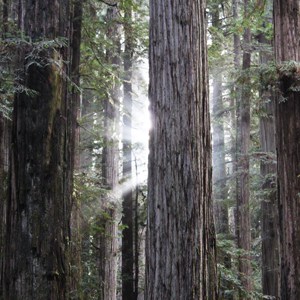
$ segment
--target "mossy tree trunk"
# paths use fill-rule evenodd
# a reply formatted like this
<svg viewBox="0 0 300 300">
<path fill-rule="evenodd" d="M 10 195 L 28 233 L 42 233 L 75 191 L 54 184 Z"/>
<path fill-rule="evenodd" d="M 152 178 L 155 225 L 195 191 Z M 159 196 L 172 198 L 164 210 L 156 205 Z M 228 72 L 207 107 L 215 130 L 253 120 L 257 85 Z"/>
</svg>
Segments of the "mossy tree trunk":
<svg viewBox="0 0 300 300">
<path fill-rule="evenodd" d="M 74 117 L 72 99 L 68 94 L 67 79 L 70 75 L 69 68 L 65 63 L 71 59 L 71 50 L 68 46 L 71 30 L 70 14 L 71 4 L 68 0 L 58 1 L 43 1 L 39 0 L 34 2 L 19 2 L 19 28 L 29 43 L 24 46 L 20 54 L 20 61 L 23 61 L 23 78 L 22 83 L 31 92 L 22 92 L 16 96 L 14 104 L 12 138 L 12 152 L 10 160 L 9 197 L 7 208 L 6 245 L 5 252 L 4 287 L 4 299 L 69 299 L 70 273 L 70 224 L 74 150 Z"/>
<path fill-rule="evenodd" d="M 149 172 L 148 189 L 148 217 L 146 251 L 146 284 L 145 299 L 207 299 L 212 300 L 217 299 L 217 285 L 214 228 L 212 214 L 211 187 L 211 166 L 210 121 L 208 103 L 206 32 L 205 7 L 202 0 L 174 1 L 158 0 L 150 2 L 150 109 L 152 116 L 152 127 L 150 136 Z"/>
<path fill-rule="evenodd" d="M 300 241 L 300 229 L 299 224 L 300 204 L 300 118 L 299 65 L 294 71 L 284 72 L 280 73 L 279 84 L 280 93 L 277 98 L 275 105 L 276 127 L 277 162 L 278 180 L 279 212 L 280 236 L 281 274 L 281 283 L 280 287 L 281 295 L 281 299 L 295 300 L 300 298 L 300 253 L 299 249 Z M 275 42 L 274 42 L 276 62 L 280 65 L 292 61 L 299 63 L 300 59 L 299 29 L 300 27 L 300 2 L 297 0 L 274 0 L 274 7 Z"/>
</svg>

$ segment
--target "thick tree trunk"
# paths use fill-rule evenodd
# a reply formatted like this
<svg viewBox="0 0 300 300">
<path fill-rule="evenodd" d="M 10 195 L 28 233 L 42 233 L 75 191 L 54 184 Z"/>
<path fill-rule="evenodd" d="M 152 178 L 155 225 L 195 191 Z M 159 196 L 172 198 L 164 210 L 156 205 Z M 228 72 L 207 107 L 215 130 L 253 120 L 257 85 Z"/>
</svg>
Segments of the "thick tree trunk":
<svg viewBox="0 0 300 300">
<path fill-rule="evenodd" d="M 206 34 L 204 2 L 199 0 L 187 1 L 172 1 L 159 0 L 150 2 L 150 107 L 153 125 L 150 138 L 147 243 L 146 248 L 146 299 L 207 299 L 212 300 L 217 298 L 216 283 L 216 266 L 214 229 L 212 217 L 211 188 L 211 158 L 208 102 Z"/>
<path fill-rule="evenodd" d="M 277 159 L 279 203 L 280 241 L 281 265 L 281 299 L 295 300 L 300 298 L 300 253 L 299 249 L 300 241 L 300 230 L 298 222 L 300 213 L 300 204 L 299 200 L 300 190 L 300 138 L 299 134 L 300 130 L 300 95 L 299 90 L 292 88 L 299 86 L 299 65 L 288 72 L 282 71 L 280 74 L 279 84 L 280 92 L 276 100 L 276 127 Z M 299 29 L 300 27 L 300 2 L 297 0 L 274 0 L 275 47 L 275 53 L 276 61 L 279 65 L 285 62 L 292 61 L 299 63 L 300 59 Z"/>
<path fill-rule="evenodd" d="M 241 88 L 241 96 L 239 106 L 239 114 L 237 130 L 237 194 L 237 246 L 245 252 L 240 256 L 238 261 L 241 283 L 245 291 L 250 292 L 252 289 L 251 275 L 252 271 L 251 266 L 250 252 L 251 248 L 251 235 L 250 212 L 250 205 L 249 201 L 250 196 L 249 183 L 249 156 L 250 134 L 250 99 L 251 95 L 250 88 L 250 75 L 246 73 L 249 70 L 251 62 L 251 54 L 250 50 L 251 36 L 250 29 L 246 27 L 243 37 L 243 55 L 242 68 L 244 72 L 244 82 Z M 244 18 L 248 18 L 248 0 L 244 0 Z M 247 299 L 248 295 L 241 293 L 240 296 L 241 299 Z"/>
<path fill-rule="evenodd" d="M 70 225 L 73 159 L 71 146 L 74 138 L 72 105 L 68 96 L 66 79 L 69 75 L 64 62 L 69 60 L 68 48 L 55 43 L 48 47 L 41 46 L 58 37 L 69 38 L 69 1 L 49 1 L 21 2 L 19 19 L 20 29 L 33 43 L 22 51 L 24 55 L 24 85 L 35 93 L 21 93 L 17 95 L 14 103 L 12 149 L 10 168 L 9 199 L 7 206 L 6 246 L 5 250 L 4 299 L 70 299 L 68 294 L 70 278 L 69 261 Z"/>
</svg>

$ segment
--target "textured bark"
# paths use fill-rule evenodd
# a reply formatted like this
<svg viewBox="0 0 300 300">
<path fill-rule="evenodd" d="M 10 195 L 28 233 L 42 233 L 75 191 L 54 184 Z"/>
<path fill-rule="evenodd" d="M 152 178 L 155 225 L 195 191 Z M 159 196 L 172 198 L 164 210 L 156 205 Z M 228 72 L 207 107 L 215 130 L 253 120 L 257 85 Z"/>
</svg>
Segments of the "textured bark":
<svg viewBox="0 0 300 300">
<path fill-rule="evenodd" d="M 276 164 L 271 161 L 261 161 L 261 174 L 264 179 L 262 188 L 265 192 L 265 196 L 262 201 L 262 282 L 263 294 L 275 297 L 275 299 L 279 299 L 279 245 L 278 214 L 278 210 L 276 190 L 275 182 Z M 275 156 L 275 135 L 274 112 L 274 102 L 269 103 L 265 103 L 264 108 L 267 116 L 261 117 L 260 122 L 260 128 L 261 150 L 264 153 Z M 262 98 L 267 97 L 266 92 L 262 93 Z M 273 160 L 274 158 L 271 155 L 271 159 Z"/>
<path fill-rule="evenodd" d="M 6 220 L 6 209 L 8 197 L 8 183 L 9 161 L 11 138 L 11 121 L 12 120 L 8 119 L 7 113 L 0 112 L 0 299 L 2 299 L 4 284 L 3 280 L 4 272 L 4 256 L 5 242 Z M 0 70 L 0 82 L 1 92 L 4 93 L 4 97 L 0 99 L 1 103 L 5 97 L 5 88 L 6 84 L 4 81 L 13 68 L 12 63 L 14 60 L 14 55 L 10 53 L 10 51 L 4 47 L 3 52 L 1 50 L 1 55 L 3 55 L 3 59 L 1 59 Z M 0 7 L 1 11 L 1 20 L 2 30 L 1 34 L 0 39 L 5 39 L 7 34 L 9 31 L 8 23 L 9 11 L 9 1 L 3 0 Z"/>
<path fill-rule="evenodd" d="M 250 50 L 251 36 L 250 29 L 246 27 L 243 37 L 243 48 L 242 69 L 244 72 L 244 80 L 241 90 L 241 95 L 240 102 L 238 107 L 239 111 L 237 126 L 237 189 L 237 197 L 237 246 L 244 250 L 244 254 L 239 257 L 238 266 L 241 283 L 245 291 L 250 292 L 252 289 L 251 275 L 252 271 L 251 266 L 251 262 L 249 252 L 251 249 L 251 232 L 250 215 L 249 200 L 250 196 L 249 183 L 249 156 L 250 134 L 250 75 L 246 73 L 249 70 L 251 62 L 251 54 Z M 244 0 L 244 17 L 248 18 L 248 0 Z M 246 299 L 251 296 L 240 293 L 240 299 Z"/>
<path fill-rule="evenodd" d="M 146 254 L 146 284 L 145 299 L 207 299 L 212 300 L 217 298 L 216 283 L 216 267 L 214 227 L 212 217 L 211 188 L 211 170 L 210 121 L 208 104 L 206 32 L 204 2 L 199 0 L 173 1 L 158 0 L 150 2 L 150 109 L 152 116 L 152 129 L 150 135 L 148 210 L 148 216 Z"/>
<path fill-rule="evenodd" d="M 24 92 L 17 95 L 15 100 L 13 118 L 12 151 L 10 162 L 9 200 L 7 206 L 7 216 L 4 281 L 4 299 L 69 299 L 68 293 L 70 280 L 69 273 L 70 218 L 71 210 L 72 178 L 73 159 L 71 146 L 74 139 L 72 105 L 67 94 L 66 76 L 69 72 L 64 62 L 70 59 L 67 47 L 38 48 L 36 43 L 23 48 L 20 59 L 24 58 L 24 85 L 37 93 L 29 94 Z M 28 2 L 20 1 L 19 23 L 21 32 L 33 42 L 47 41 L 59 37 L 69 38 L 69 13 L 70 5 L 68 1 L 42 1 Z"/>
<path fill-rule="evenodd" d="M 10 144 L 11 130 L 11 121 L 0 111 L 0 300 L 3 293 L 3 286 L 4 264 L 4 256 L 5 238 L 6 216 L 6 207 L 8 196 L 7 181 L 8 183 L 9 157 Z M 5 36 L 8 32 L 8 1 L 3 0 L 0 7 L 1 11 L 1 24 L 2 33 L 0 38 L 5 38 Z M 0 68 L 3 70 L 7 70 L 9 67 L 4 59 L 1 63 Z"/>
<path fill-rule="evenodd" d="M 300 212 L 299 196 L 300 190 L 300 117 L 300 93 L 291 89 L 292 86 L 299 86 L 299 71 L 297 70 L 288 74 L 280 74 L 279 86 L 281 93 L 276 100 L 276 130 L 278 185 L 279 207 L 280 237 L 281 271 L 281 299 L 295 300 L 300 298 L 300 253 L 299 249 L 300 239 L 300 228 L 298 223 Z M 275 45 L 275 57 L 278 64 L 289 61 L 300 62 L 299 28 L 300 30 L 300 2 L 297 0 L 275 0 L 274 5 Z"/>
<path fill-rule="evenodd" d="M 97 224 L 101 229 L 101 231 L 96 237 L 97 242 L 98 246 L 97 257 L 97 263 L 99 274 L 100 293 L 98 299 L 101 300 L 112 300 L 116 299 L 116 292 L 117 284 L 116 280 L 117 276 L 116 271 L 117 263 L 116 259 L 117 251 L 117 228 L 115 220 L 116 220 L 116 207 L 111 202 L 110 204 L 106 204 L 107 206 L 102 205 L 102 210 L 103 214 L 99 216 L 99 220 Z"/>
<path fill-rule="evenodd" d="M 70 146 L 72 150 L 71 156 L 74 157 L 74 167 L 70 170 L 71 172 L 80 170 L 80 156 L 79 152 L 80 134 L 79 128 L 76 121 L 80 116 L 79 106 L 80 108 L 80 74 L 79 70 L 80 66 L 80 56 L 81 34 L 83 9 L 82 8 L 82 0 L 74 0 L 73 3 L 72 20 L 71 53 L 72 57 L 71 64 L 71 78 L 72 82 L 71 99 L 72 107 L 71 111 L 73 115 L 71 119 L 71 124 L 72 131 L 71 135 L 74 134 L 75 138 L 71 142 Z M 71 252 L 72 254 L 70 259 L 71 269 L 70 296 L 79 299 L 81 296 L 79 291 L 80 283 L 82 279 L 81 256 L 81 246 L 82 242 L 81 237 L 81 204 L 77 197 L 73 194 L 72 198 L 71 217 Z"/>
<path fill-rule="evenodd" d="M 263 181 L 262 188 L 264 192 L 261 207 L 262 215 L 261 219 L 262 229 L 262 287 L 263 294 L 279 299 L 279 231 L 278 208 L 276 189 L 276 166 L 275 159 L 276 155 L 275 134 L 275 110 L 274 112 L 275 103 L 274 94 L 266 89 L 262 89 L 260 93 L 262 106 L 261 108 L 264 112 L 263 116 L 260 119 L 260 134 L 261 150 L 265 155 L 270 156 L 266 160 L 262 160 L 260 168 Z M 273 60 L 273 55 L 268 54 L 261 50 L 260 57 L 260 62 L 262 65 L 267 64 Z M 263 46 L 270 46 L 270 42 L 265 37 L 263 33 L 259 37 L 259 41 Z M 272 22 L 272 20 L 266 18 L 265 22 Z M 268 10 L 266 6 L 264 10 Z M 260 2 L 263 6 L 263 1 Z"/>
<path fill-rule="evenodd" d="M 99 217 L 100 227 L 102 231 L 99 235 L 99 250 L 98 254 L 100 291 L 100 299 L 105 300 L 116 300 L 117 288 L 117 216 L 115 203 L 116 197 L 116 189 L 119 178 L 119 147 L 117 138 L 119 134 L 119 126 L 120 86 L 118 82 L 114 82 L 114 84 L 104 103 L 104 127 L 105 131 L 104 138 L 104 144 L 102 156 L 102 170 L 103 186 L 107 191 L 102 200 L 101 209 L 104 212 Z M 107 63 L 112 65 L 116 68 L 115 72 L 118 73 L 120 68 L 120 41 L 119 26 L 116 21 L 118 14 L 118 8 L 109 8 L 107 11 L 106 20 L 110 25 L 108 29 L 107 36 L 112 42 L 112 49 L 108 50 L 107 57 Z"/>
<path fill-rule="evenodd" d="M 11 121 L 7 119 L 0 114 L 0 184 L 0 244 L 0 299 L 3 292 L 3 286 L 4 264 L 4 256 L 5 238 L 6 216 L 6 208 L 8 196 L 8 191 L 7 187 L 8 179 L 9 159 L 10 141 Z"/>
<path fill-rule="evenodd" d="M 123 172 L 124 180 L 128 188 L 124 191 L 123 196 L 122 211 L 123 209 L 122 221 L 122 225 L 126 226 L 122 232 L 122 300 L 131 300 L 136 299 L 137 295 L 134 290 L 134 235 L 133 210 L 134 196 L 132 182 L 132 118 L 132 68 L 133 44 L 131 21 L 132 23 L 132 8 L 130 4 L 125 7 L 124 16 L 125 21 L 124 28 L 125 39 L 124 62 L 125 79 L 123 83 L 124 96 L 123 105 L 124 109 L 123 116 Z"/>
</svg>

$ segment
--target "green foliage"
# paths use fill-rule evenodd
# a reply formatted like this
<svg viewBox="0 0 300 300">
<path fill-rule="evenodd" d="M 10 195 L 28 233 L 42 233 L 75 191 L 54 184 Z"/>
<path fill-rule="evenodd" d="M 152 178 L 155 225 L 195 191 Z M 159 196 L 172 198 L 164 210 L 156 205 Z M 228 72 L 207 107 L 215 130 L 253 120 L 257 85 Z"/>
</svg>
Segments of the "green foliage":
<svg viewBox="0 0 300 300">
<path fill-rule="evenodd" d="M 223 235 L 217 235 L 217 252 L 222 253 L 222 257 L 227 257 L 227 261 L 218 263 L 219 285 L 221 295 L 221 299 L 237 299 L 240 295 L 245 298 L 254 300 L 262 298 L 260 282 L 261 275 L 260 271 L 260 266 L 255 258 L 257 254 L 256 250 L 248 253 L 242 249 L 236 248 L 235 242 L 227 237 Z M 254 283 L 254 287 L 250 294 L 244 288 L 240 280 L 244 275 L 239 273 L 237 263 L 239 258 L 243 257 L 251 259 L 251 263 L 254 271 L 252 276 L 252 280 Z M 230 269 L 228 266 L 228 260 L 230 260 Z"/>
<path fill-rule="evenodd" d="M 243 170 L 236 171 L 234 166 L 235 160 L 238 155 L 235 150 L 236 125 L 238 114 L 239 101 L 242 91 L 247 91 L 251 98 L 251 128 L 250 132 L 251 148 L 249 153 L 250 161 L 250 201 L 252 245 L 251 252 L 247 253 L 237 248 L 233 238 L 230 234 L 234 235 L 233 228 L 228 235 L 217 234 L 218 261 L 218 268 L 220 284 L 220 299 L 237 299 L 241 294 L 243 298 L 262 299 L 261 284 L 261 203 L 276 187 L 276 181 L 275 174 L 269 174 L 263 179 L 260 173 L 260 162 L 273 164 L 276 159 L 273 154 L 261 152 L 259 129 L 260 118 L 272 118 L 265 109 L 265 104 L 273 100 L 273 95 L 279 91 L 280 76 L 296 78 L 299 68 L 296 63 L 290 62 L 280 66 L 276 65 L 272 60 L 274 56 L 270 41 L 273 39 L 272 10 L 267 1 L 248 1 L 249 7 L 245 16 L 243 4 L 238 1 L 237 18 L 233 18 L 232 1 L 208 1 L 208 57 L 211 79 L 216 74 L 222 73 L 222 83 L 223 93 L 222 98 L 224 111 L 220 112 L 214 121 L 223 124 L 225 132 L 225 155 L 227 174 L 225 180 L 227 193 L 224 193 L 224 201 L 229 209 L 229 227 L 234 225 L 234 212 L 236 200 L 236 178 L 242 175 Z M 251 277 L 254 287 L 250 295 L 243 288 L 238 270 L 238 261 L 241 256 L 250 256 L 253 270 Z M 242 52 L 247 48 L 251 53 L 251 68 L 242 71 Z M 250 45 L 243 45 L 243 35 L 246 28 L 250 28 L 252 39 Z M 289 88 L 288 92 L 300 90 L 300 84 L 296 83 Z M 240 39 L 240 45 L 239 49 L 234 49 L 233 37 Z M 262 184 L 266 181 L 273 184 L 269 190 L 262 189 Z M 218 21 L 212 22 L 212 13 L 218 9 Z M 267 58 L 270 62 L 261 65 L 261 57 Z M 238 65 L 234 59 L 239 59 Z"/>
<path fill-rule="evenodd" d="M 66 39 L 58 38 L 54 40 L 47 40 L 32 42 L 25 38 L 12 37 L 8 39 L 1 39 L 0 42 L 0 113 L 7 118 L 11 117 L 13 100 L 17 94 L 25 93 L 28 96 L 33 97 L 37 95 L 37 92 L 32 89 L 29 89 L 24 83 L 24 72 L 27 72 L 30 66 L 35 65 L 42 68 L 52 64 L 59 64 L 53 57 L 53 55 L 47 55 L 47 52 L 52 52 L 68 45 Z M 24 61 L 25 63 L 23 70 L 23 61 L 20 61 L 25 53 Z"/>
</svg>

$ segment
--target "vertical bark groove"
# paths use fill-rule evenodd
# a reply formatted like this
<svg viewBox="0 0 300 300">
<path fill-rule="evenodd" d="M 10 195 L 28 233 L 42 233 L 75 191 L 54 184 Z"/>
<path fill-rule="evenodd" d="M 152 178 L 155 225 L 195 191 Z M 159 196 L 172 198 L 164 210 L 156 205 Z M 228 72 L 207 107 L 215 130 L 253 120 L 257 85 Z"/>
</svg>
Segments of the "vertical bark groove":
<svg viewBox="0 0 300 300">
<path fill-rule="evenodd" d="M 211 206 L 211 157 L 209 123 L 210 122 L 208 104 L 206 46 L 206 24 L 203 1 L 159 0 L 150 2 L 150 86 L 149 93 L 153 127 L 150 136 L 148 211 L 148 220 L 146 254 L 146 299 L 216 299 L 215 256 L 215 245 Z"/>
<path fill-rule="evenodd" d="M 300 239 L 300 230 L 298 222 L 300 213 L 299 197 L 300 193 L 300 103 L 300 93 L 289 88 L 293 85 L 299 85 L 299 75 L 295 73 L 294 75 L 281 74 L 280 79 L 279 86 L 281 94 L 277 97 L 275 106 L 276 122 L 277 166 L 278 174 L 280 237 L 281 267 L 281 299 L 295 300 L 300 298 L 300 253 L 299 249 Z M 275 52 L 276 62 L 279 64 L 289 61 L 294 61 L 299 62 L 300 58 L 299 30 L 300 28 L 300 4 L 298 0 L 274 0 L 275 46 Z"/>
<path fill-rule="evenodd" d="M 24 72 L 23 84 L 34 93 L 23 92 L 15 96 L 12 131 L 12 151 L 10 159 L 9 200 L 7 206 L 6 243 L 5 254 L 4 289 L 4 299 L 68 299 L 70 282 L 69 258 L 71 205 L 73 166 L 74 115 L 72 111 L 73 107 L 68 94 L 66 78 L 70 75 L 69 69 L 64 62 L 70 60 L 70 52 L 68 48 L 60 45 L 42 48 L 41 42 L 45 43 L 56 38 L 62 38 L 69 42 L 70 33 L 70 4 L 68 0 L 60 1 L 50 1 L 19 2 L 19 28 L 30 42 L 20 53 Z"/>
</svg>

